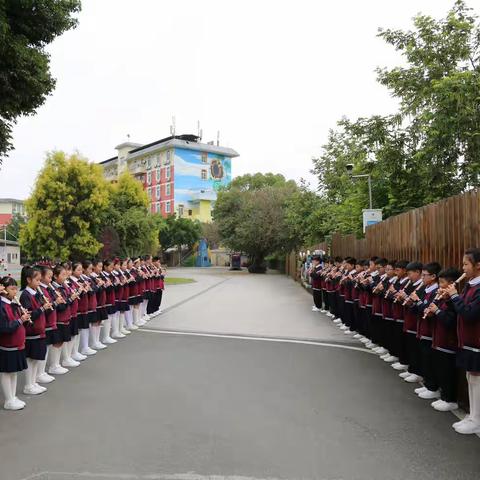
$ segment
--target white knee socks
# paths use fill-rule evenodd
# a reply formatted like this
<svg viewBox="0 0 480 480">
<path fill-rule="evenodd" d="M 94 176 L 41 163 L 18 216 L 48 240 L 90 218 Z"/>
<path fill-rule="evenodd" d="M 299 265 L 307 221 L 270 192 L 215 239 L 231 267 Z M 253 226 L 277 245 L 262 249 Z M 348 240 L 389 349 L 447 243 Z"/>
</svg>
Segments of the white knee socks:
<svg viewBox="0 0 480 480">
<path fill-rule="evenodd" d="M 14 391 L 13 393 L 12 388 L 11 373 L 3 373 L 3 371 L 0 375 L 0 380 L 1 386 L 5 401 L 5 404 L 10 403 L 14 400 L 15 396 Z"/>
</svg>

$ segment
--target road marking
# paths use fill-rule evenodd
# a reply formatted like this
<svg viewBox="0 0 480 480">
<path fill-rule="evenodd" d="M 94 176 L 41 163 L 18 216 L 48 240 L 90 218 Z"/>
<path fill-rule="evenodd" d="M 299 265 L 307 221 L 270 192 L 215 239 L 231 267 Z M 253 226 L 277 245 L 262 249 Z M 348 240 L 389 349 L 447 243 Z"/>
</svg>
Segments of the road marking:
<svg viewBox="0 0 480 480">
<path fill-rule="evenodd" d="M 181 474 L 150 474 L 146 475 L 126 474 L 120 474 L 81 472 L 41 472 L 25 478 L 22 480 L 54 480 L 57 478 L 60 480 L 97 479 L 132 480 L 281 480 L 276 477 L 255 477 L 236 475 L 203 475 L 192 472 Z M 331 479 L 321 478 L 317 480 L 340 480 L 338 479 Z"/>
<path fill-rule="evenodd" d="M 249 335 L 227 334 L 203 332 L 186 331 L 147 329 L 149 328 L 141 328 L 136 331 L 138 332 L 155 333 L 160 334 L 177 335 L 194 336 L 218 338 L 223 338 L 245 340 L 249 340 L 269 342 L 282 343 L 300 344 L 320 346 L 344 349 L 358 351 L 375 355 L 375 353 L 368 349 L 348 345 L 310 340 L 305 340 L 294 338 L 268 337 Z"/>
<path fill-rule="evenodd" d="M 205 293 L 229 280 L 230 280 L 230 278 L 226 278 L 200 291 L 185 299 L 178 302 L 167 307 L 162 310 L 162 314 L 167 312 L 192 300 L 204 294 Z M 151 318 L 156 318 L 161 315 L 161 314 L 158 314 Z"/>
</svg>

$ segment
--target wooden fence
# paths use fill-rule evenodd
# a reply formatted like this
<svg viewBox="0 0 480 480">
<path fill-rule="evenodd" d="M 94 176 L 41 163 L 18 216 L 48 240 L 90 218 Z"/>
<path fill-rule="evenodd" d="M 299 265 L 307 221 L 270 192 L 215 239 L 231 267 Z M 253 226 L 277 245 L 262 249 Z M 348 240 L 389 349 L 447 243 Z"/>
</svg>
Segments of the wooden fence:
<svg viewBox="0 0 480 480">
<path fill-rule="evenodd" d="M 348 255 L 357 258 L 366 258 L 375 255 L 398 260 L 417 260 L 422 262 L 437 261 L 444 266 L 452 266 L 461 267 L 463 253 L 467 248 L 480 246 L 480 190 L 473 190 L 464 194 L 448 198 L 432 204 L 389 218 L 382 222 L 367 228 L 364 239 L 356 239 L 354 235 L 333 234 L 331 239 L 330 254 L 344 257 Z"/>
<path fill-rule="evenodd" d="M 374 255 L 384 257 L 390 260 L 404 260 L 425 262 L 436 261 L 445 267 L 453 266 L 461 268 L 463 251 L 471 247 L 480 247 L 480 190 L 474 190 L 455 196 L 391 217 L 377 224 L 368 227 L 364 238 L 358 239 L 353 235 L 332 234 L 330 241 L 314 246 L 309 250 L 320 249 L 325 250 L 330 256 L 352 257 L 365 259 Z M 293 253 L 287 256 L 286 271 L 293 279 L 298 279 L 298 255 Z"/>
</svg>

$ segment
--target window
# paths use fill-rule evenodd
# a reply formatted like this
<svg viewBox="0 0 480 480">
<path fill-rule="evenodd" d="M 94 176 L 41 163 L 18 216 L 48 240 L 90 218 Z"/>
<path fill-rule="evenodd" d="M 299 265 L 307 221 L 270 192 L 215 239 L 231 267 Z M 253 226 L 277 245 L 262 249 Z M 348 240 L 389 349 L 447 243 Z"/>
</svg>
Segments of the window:
<svg viewBox="0 0 480 480">
<path fill-rule="evenodd" d="M 191 216 L 192 216 L 193 212 L 190 208 L 188 211 L 188 215 Z"/>
<path fill-rule="evenodd" d="M 151 167 L 151 157 L 148 157 L 147 160 L 147 169 L 150 169 Z"/>
<path fill-rule="evenodd" d="M 201 179 L 203 180 L 207 180 L 207 170 L 203 169 L 201 171 Z"/>
<path fill-rule="evenodd" d="M 184 212 L 184 207 L 181 203 L 178 207 L 178 216 L 181 217 L 183 216 Z"/>
<path fill-rule="evenodd" d="M 147 174 L 147 184 L 150 185 L 151 185 L 152 174 L 153 173 L 149 172 Z"/>
<path fill-rule="evenodd" d="M 171 184 L 169 183 L 165 185 L 165 192 L 166 196 L 170 196 L 171 192 Z"/>
<path fill-rule="evenodd" d="M 171 202 L 169 201 L 167 201 L 165 205 L 165 209 L 166 213 L 170 213 L 171 211 Z"/>
<path fill-rule="evenodd" d="M 147 189 L 147 194 L 149 199 L 151 199 L 152 195 L 152 188 L 150 187 L 148 188 Z"/>
<path fill-rule="evenodd" d="M 160 165 L 160 156 L 161 155 L 158 154 L 154 155 L 154 163 L 155 161 L 154 165 L 155 167 L 159 167 Z"/>
<path fill-rule="evenodd" d="M 161 203 L 157 202 L 155 204 L 155 212 L 158 213 L 160 212 L 160 204 Z"/>
<path fill-rule="evenodd" d="M 159 199 L 160 199 L 160 185 L 157 185 L 156 190 L 156 198 Z"/>
<path fill-rule="evenodd" d="M 156 171 L 156 181 L 159 182 L 160 182 L 161 176 L 161 172 L 160 168 L 157 168 Z"/>
<path fill-rule="evenodd" d="M 166 180 L 170 180 L 170 166 L 167 166 L 166 169 Z"/>
<path fill-rule="evenodd" d="M 165 163 L 166 165 L 170 164 L 171 156 L 171 150 L 167 150 L 166 155 L 166 159 Z"/>
<path fill-rule="evenodd" d="M 208 163 L 208 153 L 206 152 L 202 152 L 201 157 L 202 163 Z"/>
</svg>

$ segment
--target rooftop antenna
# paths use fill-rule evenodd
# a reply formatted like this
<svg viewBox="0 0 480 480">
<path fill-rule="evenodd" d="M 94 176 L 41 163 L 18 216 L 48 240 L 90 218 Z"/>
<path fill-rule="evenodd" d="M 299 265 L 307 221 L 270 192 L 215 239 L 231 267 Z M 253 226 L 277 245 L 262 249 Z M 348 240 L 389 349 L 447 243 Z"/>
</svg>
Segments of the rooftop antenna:
<svg viewBox="0 0 480 480">
<path fill-rule="evenodd" d="M 174 138 L 175 134 L 176 125 L 175 122 L 175 116 L 173 116 L 172 119 L 172 125 L 170 127 L 170 132 L 171 136 L 173 136 Z"/>
<path fill-rule="evenodd" d="M 221 145 L 220 144 L 220 132 L 218 129 L 217 134 L 217 146 Z"/>
<path fill-rule="evenodd" d="M 203 132 L 203 131 L 200 127 L 200 121 L 197 121 L 197 135 L 200 141 L 202 140 Z"/>
</svg>

